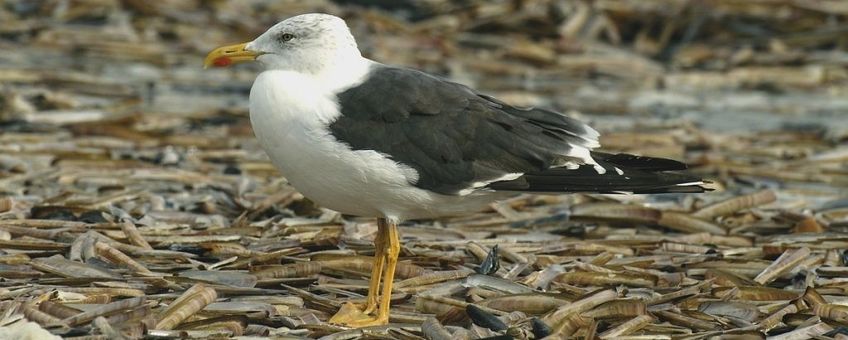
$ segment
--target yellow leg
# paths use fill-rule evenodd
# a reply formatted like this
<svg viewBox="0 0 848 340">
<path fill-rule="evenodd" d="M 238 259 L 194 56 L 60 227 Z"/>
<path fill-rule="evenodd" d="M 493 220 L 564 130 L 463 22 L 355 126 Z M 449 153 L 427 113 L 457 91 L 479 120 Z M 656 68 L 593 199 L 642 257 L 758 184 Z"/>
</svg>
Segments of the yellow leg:
<svg viewBox="0 0 848 340">
<path fill-rule="evenodd" d="M 363 311 L 351 303 L 346 304 L 328 321 L 332 323 L 355 327 L 361 327 L 388 324 L 389 308 L 391 297 L 392 282 L 400 249 L 400 246 L 396 224 L 381 218 L 378 222 L 378 232 L 375 242 L 375 255 L 369 287 L 367 302 Z M 377 296 L 380 289 L 381 278 L 383 286 L 379 301 L 379 310 Z M 370 315 L 377 309 L 377 315 Z"/>
<path fill-rule="evenodd" d="M 366 306 L 363 312 L 366 314 L 370 314 L 374 312 L 378 305 L 378 295 L 380 287 L 381 278 L 385 263 L 386 239 L 388 228 L 388 224 L 386 220 L 381 218 L 382 219 L 378 219 L 378 231 L 375 240 L 375 254 L 374 258 L 366 303 Z"/>
<path fill-rule="evenodd" d="M 388 323 L 393 281 L 399 254 L 400 250 L 400 245 L 398 232 L 396 224 L 391 223 L 389 230 L 388 241 L 388 248 L 386 254 L 386 266 L 384 274 L 382 294 L 378 314 L 376 319 L 379 325 Z"/>
</svg>

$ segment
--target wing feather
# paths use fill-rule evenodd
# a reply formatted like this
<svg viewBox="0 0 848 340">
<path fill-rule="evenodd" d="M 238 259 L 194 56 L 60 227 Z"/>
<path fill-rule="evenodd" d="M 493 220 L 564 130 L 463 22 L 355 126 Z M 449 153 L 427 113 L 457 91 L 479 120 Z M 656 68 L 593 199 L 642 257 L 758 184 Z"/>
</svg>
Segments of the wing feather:
<svg viewBox="0 0 848 340">
<path fill-rule="evenodd" d="M 465 86 L 410 69 L 382 66 L 375 67 L 364 82 L 337 95 L 342 115 L 330 125 L 330 131 L 336 139 L 356 149 L 376 150 L 417 171 L 419 176 L 413 185 L 442 194 L 465 194 L 496 181 L 515 177 L 519 174 L 542 171 L 567 161 L 575 164 L 594 163 L 588 150 L 598 146 L 598 133 L 584 123 L 550 110 L 513 107 L 492 97 L 480 94 Z"/>
</svg>

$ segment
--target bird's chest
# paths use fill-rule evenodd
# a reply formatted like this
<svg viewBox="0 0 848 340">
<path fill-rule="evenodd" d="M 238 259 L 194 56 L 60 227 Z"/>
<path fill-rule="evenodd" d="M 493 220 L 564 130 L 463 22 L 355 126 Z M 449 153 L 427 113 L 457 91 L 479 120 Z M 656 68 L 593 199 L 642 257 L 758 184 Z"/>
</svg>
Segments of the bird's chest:
<svg viewBox="0 0 848 340">
<path fill-rule="evenodd" d="M 256 81 L 251 91 L 250 104 L 250 117 L 255 135 L 270 158 L 292 185 L 307 197 L 328 208 L 350 214 L 369 216 L 381 216 L 394 202 L 408 200 L 403 189 L 411 186 L 399 165 L 377 152 L 369 150 L 352 150 L 348 145 L 338 142 L 326 126 L 338 116 L 338 108 L 333 95 L 329 94 L 307 81 L 293 77 L 276 77 L 272 80 L 264 72 Z"/>
</svg>

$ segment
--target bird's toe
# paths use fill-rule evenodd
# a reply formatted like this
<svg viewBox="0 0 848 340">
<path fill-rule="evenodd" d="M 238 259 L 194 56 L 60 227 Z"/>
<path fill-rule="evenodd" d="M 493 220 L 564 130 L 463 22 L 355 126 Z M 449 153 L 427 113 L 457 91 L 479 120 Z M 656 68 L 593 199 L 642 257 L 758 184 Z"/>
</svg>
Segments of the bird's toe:
<svg viewBox="0 0 848 340">
<path fill-rule="evenodd" d="M 364 311 L 363 309 L 355 304 L 349 302 L 344 304 L 343 304 L 339 311 L 332 317 L 329 320 L 330 323 L 335 324 L 349 326 L 358 321 L 366 321 L 375 318 Z"/>
</svg>

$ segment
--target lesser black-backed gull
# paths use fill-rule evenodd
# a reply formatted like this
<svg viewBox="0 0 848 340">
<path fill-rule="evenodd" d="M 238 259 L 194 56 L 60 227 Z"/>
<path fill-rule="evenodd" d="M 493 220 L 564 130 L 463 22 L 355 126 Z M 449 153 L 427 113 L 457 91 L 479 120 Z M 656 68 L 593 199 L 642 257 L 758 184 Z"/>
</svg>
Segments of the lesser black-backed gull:
<svg viewBox="0 0 848 340">
<path fill-rule="evenodd" d="M 456 83 L 412 69 L 384 65 L 363 57 L 344 20 L 328 14 L 304 14 L 282 21 L 251 42 L 217 48 L 206 57 L 205 66 L 223 66 L 255 60 L 264 66 L 250 92 L 250 118 L 255 134 L 272 161 L 300 193 L 323 206 L 347 214 L 379 218 L 375 257 L 366 305 L 361 308 L 346 304 L 330 321 L 355 327 L 388 323 L 392 282 L 400 246 L 396 224 L 406 219 L 429 218 L 480 211 L 493 201 L 523 192 L 560 192 L 639 193 L 702 192 L 700 179 L 668 171 L 685 170 L 685 164 L 670 160 L 591 151 L 599 146 L 597 132 L 584 123 L 552 110 L 515 107 Z"/>
</svg>

